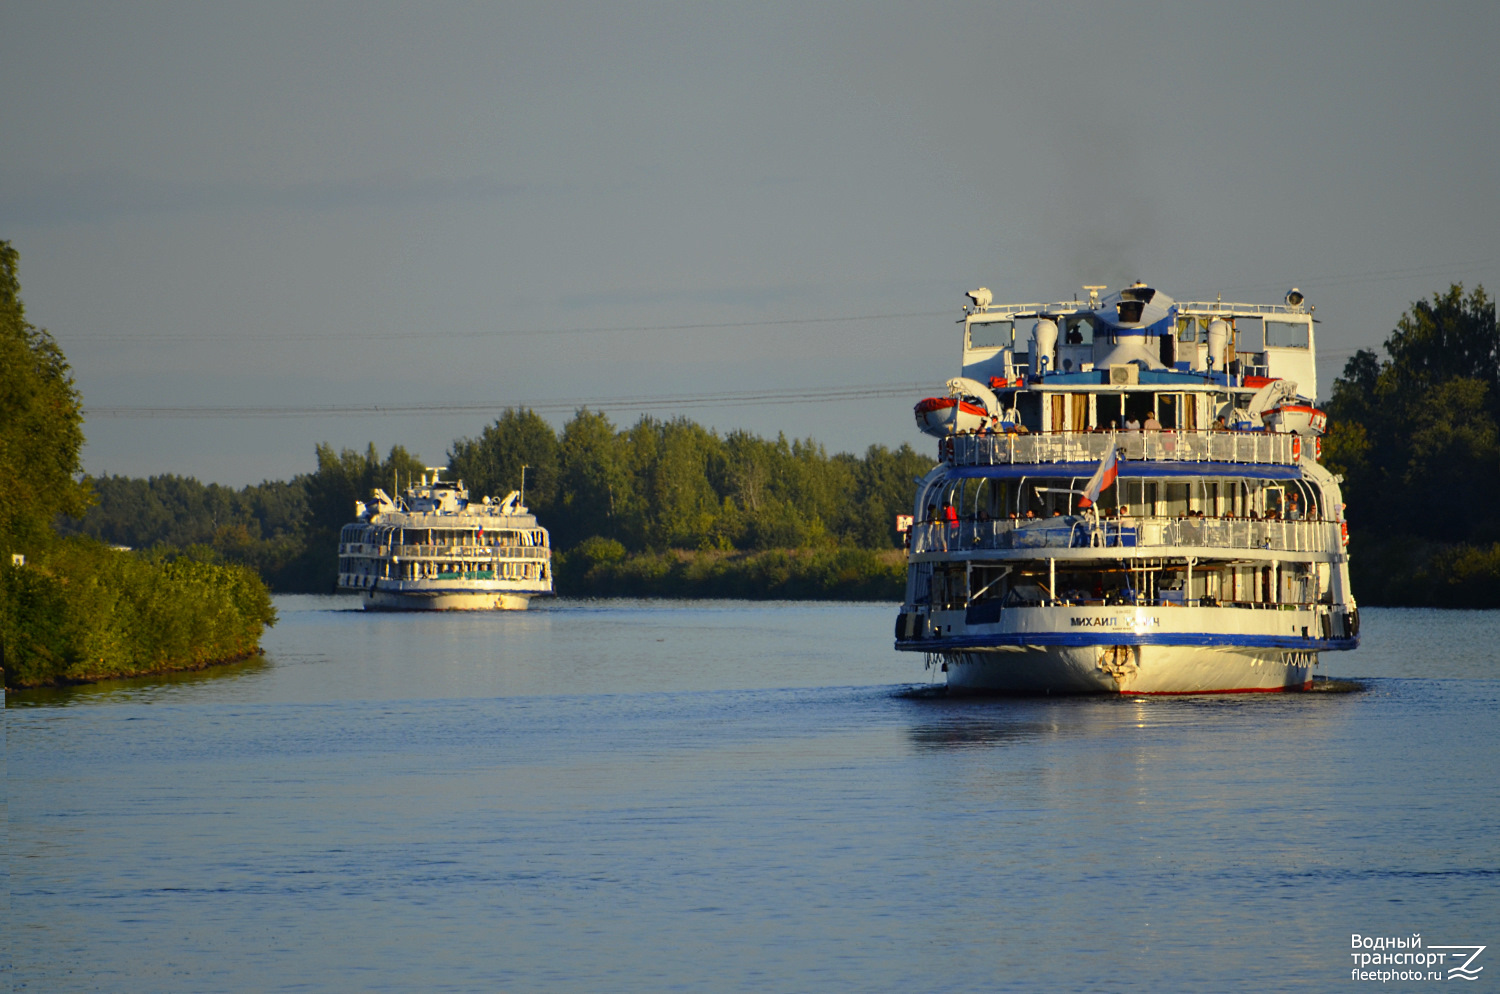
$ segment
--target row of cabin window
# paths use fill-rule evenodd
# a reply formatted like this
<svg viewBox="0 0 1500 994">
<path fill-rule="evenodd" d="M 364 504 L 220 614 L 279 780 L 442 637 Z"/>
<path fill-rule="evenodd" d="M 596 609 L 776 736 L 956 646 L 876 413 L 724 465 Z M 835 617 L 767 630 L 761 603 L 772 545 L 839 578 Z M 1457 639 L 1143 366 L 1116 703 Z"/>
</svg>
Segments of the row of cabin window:
<svg viewBox="0 0 1500 994">
<path fill-rule="evenodd" d="M 1094 429 L 1123 431 L 1127 422 L 1131 420 L 1144 424 L 1149 415 L 1154 415 L 1164 430 L 1196 431 L 1208 428 L 1214 421 L 1217 401 L 1209 395 L 1195 393 L 1138 391 L 1114 393 L 1040 393 L 1032 391 L 1019 391 L 1015 401 L 1021 421 L 1029 431 L 1078 432 Z"/>
<path fill-rule="evenodd" d="M 1223 479 L 1198 479 L 1180 482 L 1122 477 L 1100 495 L 1099 508 L 1108 512 L 1124 506 L 1136 517 L 1180 517 L 1196 511 L 1209 517 L 1264 518 L 1269 514 L 1282 519 L 1317 519 L 1329 517 L 1321 489 L 1306 480 L 1271 481 Z M 1052 479 L 1039 477 L 1020 480 L 983 479 L 954 480 L 950 486 L 930 492 L 928 499 L 938 510 L 952 505 L 961 519 L 1006 519 L 1012 513 L 1024 518 L 1028 511 L 1040 517 L 1081 513 L 1076 492 L 1083 490 L 1088 478 Z"/>
<path fill-rule="evenodd" d="M 435 529 L 382 529 L 371 531 L 361 526 L 346 526 L 341 533 L 341 543 L 366 542 L 373 544 L 389 544 L 456 546 L 509 546 L 520 545 L 540 547 L 544 545 L 541 530 L 529 531 L 485 531 L 482 536 L 471 530 Z"/>
<path fill-rule="evenodd" d="M 415 562 L 392 563 L 388 560 L 375 560 L 358 557 L 341 557 L 339 561 L 339 573 L 355 576 L 376 576 L 386 579 L 414 579 L 433 578 L 439 575 L 461 576 L 484 573 L 498 579 L 546 579 L 549 566 L 544 562 L 504 562 L 497 564 L 486 564 L 483 569 L 473 564 L 446 564 Z"/>
<path fill-rule="evenodd" d="M 1252 565 L 1225 562 L 1194 564 L 1189 591 L 1187 569 L 1183 564 L 1164 565 L 1145 569 L 1114 568 L 1067 568 L 1061 563 L 1051 572 L 1045 563 L 1022 563 L 1018 568 L 917 564 L 912 572 L 912 603 L 942 610 L 962 609 L 971 601 L 1000 601 L 1017 607 L 1060 600 L 1078 604 L 1103 603 L 1136 603 L 1139 598 L 1151 603 L 1207 600 L 1224 604 L 1284 604 L 1307 605 L 1329 602 L 1330 576 L 1328 564 L 1290 562 Z M 1055 575 L 1056 591 L 1047 592 Z"/>
</svg>

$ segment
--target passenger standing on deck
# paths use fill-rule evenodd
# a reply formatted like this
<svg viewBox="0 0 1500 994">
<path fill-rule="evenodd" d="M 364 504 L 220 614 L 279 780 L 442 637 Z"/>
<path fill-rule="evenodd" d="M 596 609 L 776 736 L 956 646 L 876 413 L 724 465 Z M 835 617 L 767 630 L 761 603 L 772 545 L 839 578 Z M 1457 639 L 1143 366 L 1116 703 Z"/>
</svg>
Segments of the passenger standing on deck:
<svg viewBox="0 0 1500 994">
<path fill-rule="evenodd" d="M 1144 430 L 1148 432 L 1159 432 L 1163 429 L 1154 412 L 1148 414 L 1143 426 Z"/>
</svg>

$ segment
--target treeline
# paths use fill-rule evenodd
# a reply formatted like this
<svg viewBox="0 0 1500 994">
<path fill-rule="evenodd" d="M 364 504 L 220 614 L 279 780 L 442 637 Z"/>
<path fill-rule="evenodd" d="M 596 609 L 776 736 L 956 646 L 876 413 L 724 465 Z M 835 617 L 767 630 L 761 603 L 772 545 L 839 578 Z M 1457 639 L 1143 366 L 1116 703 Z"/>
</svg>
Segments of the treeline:
<svg viewBox="0 0 1500 994">
<path fill-rule="evenodd" d="M 593 536 L 616 540 L 630 553 L 674 549 L 757 550 L 846 546 L 873 549 L 896 547 L 895 514 L 910 512 L 915 479 L 930 470 L 934 462 L 905 444 L 895 450 L 872 445 L 862 457 L 844 453 L 831 456 L 814 440 L 765 439 L 739 430 L 722 437 L 685 418 L 664 421 L 644 416 L 628 429 L 617 430 L 605 415 L 582 409 L 557 435 L 542 417 L 528 410 L 508 410 L 478 437 L 455 441 L 448 458 L 453 475 L 465 479 L 473 491 L 500 496 L 520 488 L 525 465 L 526 499 L 564 551 Z"/>
<path fill-rule="evenodd" d="M 1386 357 L 1361 349 L 1347 363 L 1327 406 L 1331 424 L 1324 446 L 1325 463 L 1345 476 L 1344 490 L 1351 531 L 1350 566 L 1355 595 L 1368 604 L 1452 607 L 1500 607 L 1500 430 L 1500 337 L 1497 333 L 1495 303 L 1480 286 L 1467 295 L 1459 284 L 1412 306 L 1383 345 Z"/>
<path fill-rule="evenodd" d="M 53 528 L 54 517 L 85 515 L 93 498 L 87 481 L 79 479 L 79 453 L 83 442 L 81 404 L 67 361 L 50 334 L 26 321 L 17 274 L 18 255 L 8 242 L 0 241 L 0 482 L 0 666 L 6 687 L 27 687 L 202 666 L 255 653 L 262 631 L 276 619 L 267 589 L 255 572 L 242 566 L 214 563 L 211 553 L 161 550 L 145 556 L 120 552 L 90 537 L 61 538 Z"/>
<path fill-rule="evenodd" d="M 582 409 L 558 432 L 534 411 L 509 409 L 476 437 L 455 440 L 447 457 L 449 479 L 464 481 L 475 498 L 521 490 L 524 467 L 526 503 L 553 535 L 561 594 L 672 593 L 711 596 L 781 596 L 801 584 L 830 596 L 861 596 L 867 588 L 847 580 L 849 558 L 831 575 L 821 565 L 828 557 L 793 556 L 777 568 L 807 574 L 794 582 L 760 570 L 754 557 L 727 555 L 775 550 L 893 550 L 899 546 L 894 516 L 909 511 L 915 482 L 934 462 L 905 445 L 893 450 L 876 444 L 862 455 L 830 454 L 813 440 L 765 439 L 739 430 L 722 436 L 687 419 L 643 418 L 621 430 L 601 413 Z M 329 592 L 335 584 L 337 535 L 374 488 L 400 489 L 423 473 L 422 462 L 398 445 L 382 459 L 373 445 L 361 452 L 318 445 L 314 472 L 238 490 L 171 475 L 141 479 L 107 476 L 90 481 L 99 501 L 80 518 L 61 520 L 62 529 L 133 548 L 206 546 L 227 562 L 253 566 L 273 589 L 285 592 Z M 712 574 L 657 569 L 668 549 L 714 554 Z M 587 540 L 601 540 L 621 555 L 592 558 L 588 550 L 569 558 Z M 872 578 L 887 568 L 868 558 L 863 561 Z M 900 593 L 885 578 L 868 589 Z"/>
</svg>

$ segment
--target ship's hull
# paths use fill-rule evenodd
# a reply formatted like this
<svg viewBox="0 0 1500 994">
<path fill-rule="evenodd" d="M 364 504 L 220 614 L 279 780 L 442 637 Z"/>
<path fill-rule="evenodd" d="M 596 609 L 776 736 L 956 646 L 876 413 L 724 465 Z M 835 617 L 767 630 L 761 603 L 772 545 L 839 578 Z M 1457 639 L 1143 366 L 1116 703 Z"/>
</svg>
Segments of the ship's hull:
<svg viewBox="0 0 1500 994">
<path fill-rule="evenodd" d="M 898 625 L 898 649 L 924 652 L 945 667 L 948 686 L 956 691 L 1016 694 L 1184 694 L 1270 692 L 1309 688 L 1321 651 L 1355 648 L 1359 640 L 1344 618 L 1336 618 L 1312 605 L 1258 610 L 1215 607 L 1075 606 L 1007 608 L 992 621 L 973 624 L 963 611 L 903 616 Z"/>
<path fill-rule="evenodd" d="M 1318 655 L 1310 651 L 1239 648 L 1230 646 L 1200 647 L 1147 645 L 1123 646 L 1007 646 L 942 654 L 949 688 L 958 692 L 1033 695 L 1056 694 L 1126 694 L 1171 695 L 1292 691 L 1310 688 Z"/>
<path fill-rule="evenodd" d="M 382 583 L 373 589 L 367 589 L 361 596 L 365 610 L 406 611 L 460 611 L 527 610 L 531 597 L 548 595 L 549 590 L 499 589 L 492 587 L 481 589 L 466 589 L 451 585 L 439 586 L 430 584 L 424 585 L 409 582 L 400 584 L 402 589 L 395 589 Z"/>
</svg>

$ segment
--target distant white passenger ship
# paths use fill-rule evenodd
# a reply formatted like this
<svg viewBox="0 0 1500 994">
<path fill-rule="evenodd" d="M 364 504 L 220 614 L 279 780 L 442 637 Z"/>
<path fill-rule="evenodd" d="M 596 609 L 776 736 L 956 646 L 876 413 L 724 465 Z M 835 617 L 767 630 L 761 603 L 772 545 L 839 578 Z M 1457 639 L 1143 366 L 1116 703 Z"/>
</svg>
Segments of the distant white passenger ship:
<svg viewBox="0 0 1500 994">
<path fill-rule="evenodd" d="M 440 481 L 441 468 L 429 468 L 431 482 L 424 472 L 420 485 L 407 488 L 396 500 L 376 488 L 373 507 L 356 501 L 356 521 L 343 527 L 340 538 L 339 589 L 362 591 L 366 610 L 525 610 L 533 596 L 553 594 L 553 577 L 548 533 L 522 503 L 520 492 L 512 492 L 500 501 L 471 502 L 462 480 L 456 484 Z"/>
<path fill-rule="evenodd" d="M 896 649 L 925 653 L 956 689 L 1027 693 L 1205 693 L 1309 688 L 1321 652 L 1358 646 L 1358 612 L 1349 584 L 1341 480 L 1318 463 L 1326 418 L 1318 408 L 1313 314 L 1295 289 L 1277 306 L 1177 301 L 1142 283 L 1100 299 L 1101 287 L 1087 287 L 1089 301 L 995 306 L 987 288 L 973 291 L 963 321 L 962 376 L 949 381 L 947 396 L 923 400 L 915 409 L 919 428 L 939 437 L 940 464 L 919 483 L 910 535 L 907 593 L 896 627 Z M 1031 324 L 1029 349 L 1016 351 L 1017 322 Z"/>
</svg>

